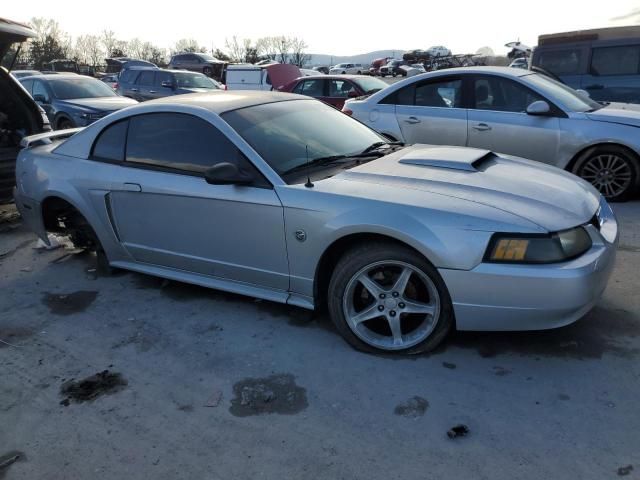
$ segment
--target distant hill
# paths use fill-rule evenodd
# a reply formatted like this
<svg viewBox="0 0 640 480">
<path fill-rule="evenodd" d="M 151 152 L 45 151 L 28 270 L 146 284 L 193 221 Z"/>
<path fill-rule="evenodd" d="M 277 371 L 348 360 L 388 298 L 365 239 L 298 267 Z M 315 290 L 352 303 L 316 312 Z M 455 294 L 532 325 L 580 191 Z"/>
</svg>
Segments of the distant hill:
<svg viewBox="0 0 640 480">
<path fill-rule="evenodd" d="M 405 49 L 397 49 L 395 50 L 382 50 L 361 54 L 349 56 L 335 56 L 324 54 L 310 54 L 311 58 L 307 65 L 308 66 L 331 66 L 340 63 L 355 63 L 370 64 L 373 60 L 384 57 L 399 58 L 401 59 Z"/>
</svg>

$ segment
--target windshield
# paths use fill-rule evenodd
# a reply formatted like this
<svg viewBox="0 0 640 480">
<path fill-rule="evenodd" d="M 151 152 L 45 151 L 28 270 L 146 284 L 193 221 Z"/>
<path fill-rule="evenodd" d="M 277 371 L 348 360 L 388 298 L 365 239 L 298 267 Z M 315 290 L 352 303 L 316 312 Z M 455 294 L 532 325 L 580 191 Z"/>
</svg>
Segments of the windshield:
<svg viewBox="0 0 640 480">
<path fill-rule="evenodd" d="M 54 97 L 62 100 L 87 98 L 106 97 L 110 97 L 117 96 L 113 89 L 100 80 L 84 77 L 69 76 L 62 78 L 50 79 L 49 84 L 53 91 Z"/>
<path fill-rule="evenodd" d="M 199 57 L 204 60 L 209 61 L 216 61 L 217 59 L 211 56 L 212 55 L 204 54 L 198 54 Z"/>
<path fill-rule="evenodd" d="M 195 88 L 216 89 L 220 88 L 218 83 L 214 81 L 208 77 L 202 74 L 196 73 L 180 72 L 178 73 L 174 73 L 176 80 L 177 86 L 180 88 Z"/>
<path fill-rule="evenodd" d="M 377 78 L 369 77 L 364 78 L 359 78 L 355 81 L 360 87 L 363 91 L 369 94 L 374 93 L 382 89 L 387 87 L 388 84 L 381 80 Z"/>
<path fill-rule="evenodd" d="M 529 83 L 536 87 L 553 101 L 556 101 L 562 104 L 572 111 L 579 112 L 586 112 L 596 110 L 603 107 L 602 105 L 588 98 L 583 97 L 570 87 L 555 80 L 547 76 L 536 74 L 532 74 L 521 77 L 524 81 Z"/>
<path fill-rule="evenodd" d="M 373 144 L 386 140 L 367 127 L 330 106 L 314 100 L 293 100 L 259 105 L 225 113 L 221 117 L 246 140 L 279 175 L 316 159 L 337 156 L 358 154 Z"/>
</svg>

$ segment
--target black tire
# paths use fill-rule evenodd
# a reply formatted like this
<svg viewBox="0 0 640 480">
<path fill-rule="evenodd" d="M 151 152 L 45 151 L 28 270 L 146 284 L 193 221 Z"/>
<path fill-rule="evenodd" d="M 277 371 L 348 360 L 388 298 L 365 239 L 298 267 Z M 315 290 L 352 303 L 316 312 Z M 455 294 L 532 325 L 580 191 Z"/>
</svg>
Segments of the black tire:
<svg viewBox="0 0 640 480">
<path fill-rule="evenodd" d="M 357 71 L 357 74 L 360 75 L 363 73 L 361 71 Z"/>
<path fill-rule="evenodd" d="M 338 331 L 349 344 L 358 350 L 370 353 L 399 354 L 418 354 L 430 351 L 437 347 L 445 338 L 454 325 L 454 317 L 451 299 L 445 284 L 435 267 L 420 255 L 410 248 L 391 242 L 373 242 L 349 250 L 343 255 L 336 265 L 331 278 L 327 295 L 329 313 Z M 365 342 L 353 332 L 346 319 L 343 308 L 343 300 L 348 285 L 354 275 L 368 265 L 384 261 L 391 261 L 402 262 L 409 265 L 425 274 L 433 283 L 439 296 L 440 304 L 439 316 L 436 325 L 427 337 L 417 344 L 405 349 L 398 349 L 394 350 L 382 349 Z"/>
<path fill-rule="evenodd" d="M 110 266 L 108 258 L 105 251 L 92 227 L 82 215 L 76 211 L 72 211 L 61 215 L 61 219 L 64 224 L 70 239 L 74 246 L 85 250 L 95 252 L 96 256 L 96 265 L 98 273 L 108 276 L 115 273 L 116 269 Z"/>
<path fill-rule="evenodd" d="M 635 195 L 640 186 L 640 163 L 633 153 L 621 146 L 612 145 L 610 146 L 600 146 L 588 150 L 579 157 L 573 166 L 572 172 L 594 186 L 609 202 L 620 202 L 629 200 Z M 616 171 L 618 175 L 618 184 L 607 183 L 607 174 L 615 175 Z M 615 166 L 609 171 L 607 166 L 609 159 L 615 159 Z M 604 184 L 602 178 L 604 174 Z"/>
<path fill-rule="evenodd" d="M 75 125 L 72 120 L 71 120 L 66 117 L 61 117 L 57 120 L 56 125 L 56 130 L 61 130 L 75 128 Z"/>
<path fill-rule="evenodd" d="M 346 71 L 343 71 L 342 74 L 346 74 Z"/>
</svg>

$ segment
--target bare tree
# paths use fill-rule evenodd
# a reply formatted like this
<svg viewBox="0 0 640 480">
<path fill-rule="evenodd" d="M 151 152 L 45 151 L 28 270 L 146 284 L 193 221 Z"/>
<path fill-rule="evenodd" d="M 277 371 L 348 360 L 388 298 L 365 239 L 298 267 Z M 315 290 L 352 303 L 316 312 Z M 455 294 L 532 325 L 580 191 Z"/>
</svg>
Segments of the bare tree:
<svg viewBox="0 0 640 480">
<path fill-rule="evenodd" d="M 179 53 L 183 52 L 192 53 L 197 52 L 204 53 L 208 50 L 206 48 L 199 45 L 195 39 L 179 39 L 175 44 L 172 50 L 172 53 Z"/>
<path fill-rule="evenodd" d="M 110 30 L 103 30 L 100 39 L 106 55 L 108 57 L 115 56 L 113 52 L 116 48 L 118 41 L 115 36 L 114 32 Z"/>
<path fill-rule="evenodd" d="M 303 39 L 296 37 L 292 38 L 288 39 L 291 55 L 291 63 L 296 65 L 299 67 L 303 67 L 306 63 L 310 61 L 311 57 L 304 51 L 309 47 Z"/>
<path fill-rule="evenodd" d="M 100 38 L 95 35 L 88 35 L 85 41 L 88 64 L 94 67 L 103 64 L 104 52 L 101 45 Z"/>
<path fill-rule="evenodd" d="M 226 38 L 225 42 L 225 46 L 227 54 L 233 62 L 245 62 L 245 52 L 246 54 L 245 42 L 239 41 L 237 37 L 233 36 L 231 39 Z"/>
<path fill-rule="evenodd" d="M 276 37 L 262 37 L 257 40 L 255 46 L 258 56 L 263 58 L 272 60 L 276 60 L 277 54 L 277 46 Z"/>
<path fill-rule="evenodd" d="M 276 59 L 281 63 L 287 63 L 289 57 L 290 45 L 290 41 L 287 37 L 283 36 L 278 36 L 273 39 L 275 51 L 277 52 Z"/>
</svg>

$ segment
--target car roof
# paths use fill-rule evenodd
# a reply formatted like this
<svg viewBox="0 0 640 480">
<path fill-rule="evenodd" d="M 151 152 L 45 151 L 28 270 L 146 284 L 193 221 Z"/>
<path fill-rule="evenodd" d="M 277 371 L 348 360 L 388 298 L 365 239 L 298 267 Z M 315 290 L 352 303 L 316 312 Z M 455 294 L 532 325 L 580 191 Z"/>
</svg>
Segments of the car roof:
<svg viewBox="0 0 640 480">
<path fill-rule="evenodd" d="M 520 77 L 528 75 L 532 73 L 531 71 L 522 69 L 516 69 L 509 67 L 480 66 L 479 66 L 474 66 L 470 67 L 459 67 L 441 70 L 436 71 L 443 74 L 450 73 L 477 73 L 496 74 L 504 76 L 509 76 Z M 432 74 L 436 72 L 428 72 Z"/>
<path fill-rule="evenodd" d="M 83 75 L 79 75 L 73 72 L 61 72 L 54 74 L 49 74 L 35 75 L 32 77 L 36 77 L 40 80 L 54 80 L 67 78 L 71 78 L 75 79 L 80 78 L 96 79 L 93 77 Z M 24 77 L 27 78 L 32 78 L 30 77 Z"/>
<path fill-rule="evenodd" d="M 336 75 L 328 74 L 320 74 L 318 75 L 312 75 L 302 76 L 295 79 L 295 81 L 301 80 L 312 79 L 341 79 L 356 80 L 364 78 L 372 78 L 367 75 L 345 74 L 344 75 L 340 74 Z"/>
<path fill-rule="evenodd" d="M 288 93 L 265 91 L 252 91 L 248 90 L 226 91 L 220 90 L 208 93 L 200 93 L 171 96 L 145 102 L 144 105 L 162 104 L 190 106 L 204 108 L 217 114 L 221 114 L 230 111 L 257 105 L 294 100 L 312 100 L 312 98 Z"/>
</svg>

